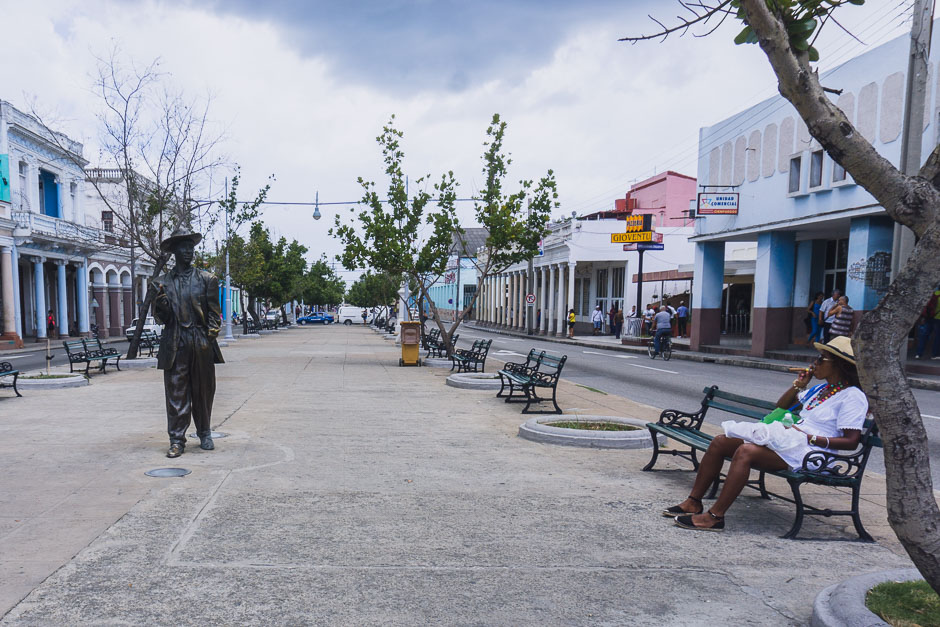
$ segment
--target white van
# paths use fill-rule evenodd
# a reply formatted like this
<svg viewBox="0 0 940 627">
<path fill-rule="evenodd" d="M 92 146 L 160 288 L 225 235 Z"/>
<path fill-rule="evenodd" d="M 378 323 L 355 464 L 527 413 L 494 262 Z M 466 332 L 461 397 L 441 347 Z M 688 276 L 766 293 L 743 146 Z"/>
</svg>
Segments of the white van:
<svg viewBox="0 0 940 627">
<path fill-rule="evenodd" d="M 363 324 L 362 312 L 367 311 L 367 316 L 366 320 L 371 320 L 372 316 L 368 308 L 364 308 L 352 306 L 340 306 L 336 315 L 336 322 L 346 325 L 357 324 Z"/>
</svg>

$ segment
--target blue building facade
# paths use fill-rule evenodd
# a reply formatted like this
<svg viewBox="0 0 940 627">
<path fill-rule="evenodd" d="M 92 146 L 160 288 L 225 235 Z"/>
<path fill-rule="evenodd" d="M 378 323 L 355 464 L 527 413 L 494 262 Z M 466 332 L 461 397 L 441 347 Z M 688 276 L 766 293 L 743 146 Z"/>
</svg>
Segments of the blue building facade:
<svg viewBox="0 0 940 627">
<path fill-rule="evenodd" d="M 722 343 L 725 318 L 741 310 L 749 313 L 748 343 L 738 347 L 754 355 L 806 342 L 804 319 L 808 304 L 817 290 L 829 295 L 836 287 L 846 295 L 857 316 L 876 306 L 891 280 L 891 256 L 897 253 L 895 224 L 870 195 L 824 152 L 790 104 L 778 95 L 699 132 L 699 183 L 710 191 L 734 191 L 740 194 L 738 215 L 700 215 L 691 241 L 695 243 L 692 348 L 703 349 Z M 831 96 L 855 127 L 886 158 L 897 166 L 900 156 L 909 41 L 904 36 L 872 50 L 821 75 L 821 83 L 842 93 Z M 730 242 L 756 242 L 758 256 L 753 266 L 753 285 L 746 298 L 734 300 L 725 263 L 725 247 Z M 923 155 L 928 155 L 939 139 L 940 97 L 936 61 L 932 60 L 926 113 L 923 122 Z"/>
</svg>

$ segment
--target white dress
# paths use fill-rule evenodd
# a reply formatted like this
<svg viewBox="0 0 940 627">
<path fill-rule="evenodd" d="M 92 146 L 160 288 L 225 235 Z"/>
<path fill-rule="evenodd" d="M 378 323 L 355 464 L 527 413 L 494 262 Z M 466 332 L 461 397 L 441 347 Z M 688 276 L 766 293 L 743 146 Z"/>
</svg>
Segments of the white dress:
<svg viewBox="0 0 940 627">
<path fill-rule="evenodd" d="M 827 388 L 823 387 L 816 392 L 812 389 L 801 391 L 798 395 L 798 399 L 803 406 L 796 425 L 807 434 L 817 436 L 817 442 L 822 442 L 825 437 L 834 438 L 843 436 L 843 430 L 862 430 L 868 411 L 868 401 L 863 392 L 857 387 L 845 388 L 812 409 L 805 408 L 813 396 L 825 395 Z M 737 437 L 766 446 L 775 452 L 794 470 L 802 469 L 804 456 L 815 450 L 825 450 L 836 453 L 845 453 L 849 452 L 809 445 L 805 434 L 800 434 L 800 438 L 787 438 L 767 427 L 774 426 L 757 423 L 737 423 L 730 421 L 722 424 L 728 437 Z"/>
</svg>

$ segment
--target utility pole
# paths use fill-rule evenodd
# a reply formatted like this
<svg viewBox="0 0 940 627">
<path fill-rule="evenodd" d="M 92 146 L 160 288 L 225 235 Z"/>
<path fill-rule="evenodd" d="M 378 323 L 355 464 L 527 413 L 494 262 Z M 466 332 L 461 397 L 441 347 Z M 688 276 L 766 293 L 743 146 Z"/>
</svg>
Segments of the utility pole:
<svg viewBox="0 0 940 627">
<path fill-rule="evenodd" d="M 910 176 L 916 175 L 922 164 L 922 145 L 927 92 L 928 64 L 935 0 L 914 0 L 913 8 L 910 49 L 906 91 L 900 165 L 901 172 Z M 891 261 L 892 279 L 896 277 L 900 268 L 907 260 L 915 243 L 914 234 L 910 229 L 900 224 L 895 224 Z"/>
<path fill-rule="evenodd" d="M 528 295 L 534 293 L 534 277 L 533 258 L 531 255 L 528 260 L 527 277 L 526 304 L 526 317 L 527 335 L 532 336 L 534 333 L 533 329 L 534 317 L 534 309 L 535 303 L 528 303 Z M 527 214 L 530 219 L 531 216 L 531 199 L 527 200 Z"/>
<path fill-rule="evenodd" d="M 230 219 L 228 202 L 226 203 L 226 238 L 225 255 L 226 267 L 225 290 L 225 301 L 226 305 L 225 310 L 225 341 L 234 341 L 234 337 L 232 333 L 232 294 L 230 270 L 229 259 L 230 237 Z M 225 192 L 226 200 L 228 201 L 228 186 L 226 177 L 225 182 Z"/>
</svg>

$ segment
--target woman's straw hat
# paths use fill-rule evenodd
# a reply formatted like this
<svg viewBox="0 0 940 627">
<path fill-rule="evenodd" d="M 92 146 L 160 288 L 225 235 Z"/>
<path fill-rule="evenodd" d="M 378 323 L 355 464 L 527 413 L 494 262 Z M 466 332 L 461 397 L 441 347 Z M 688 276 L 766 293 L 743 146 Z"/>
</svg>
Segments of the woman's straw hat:
<svg viewBox="0 0 940 627">
<path fill-rule="evenodd" d="M 856 366 L 854 353 L 850 338 L 846 336 L 838 336 L 831 339 L 828 343 L 824 344 L 816 342 L 813 347 L 820 351 L 828 352 Z"/>
</svg>

